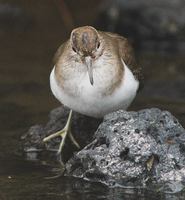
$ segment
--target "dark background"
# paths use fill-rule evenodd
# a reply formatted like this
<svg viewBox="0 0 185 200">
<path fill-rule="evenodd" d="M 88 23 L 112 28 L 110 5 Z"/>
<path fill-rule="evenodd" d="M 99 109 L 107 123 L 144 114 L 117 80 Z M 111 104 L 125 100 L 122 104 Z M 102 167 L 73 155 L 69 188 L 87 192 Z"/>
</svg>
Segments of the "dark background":
<svg viewBox="0 0 185 200">
<path fill-rule="evenodd" d="M 112 199 L 112 195 L 117 195 L 115 199 L 120 199 L 124 198 L 133 199 L 138 197 L 138 193 L 128 196 L 121 190 L 116 191 L 112 190 L 108 190 L 101 186 L 94 187 L 88 184 L 83 196 L 80 189 L 86 183 L 73 180 L 64 179 L 56 183 L 56 181 L 45 181 L 43 178 L 48 172 L 46 168 L 36 164 L 26 162 L 20 158 L 20 152 L 18 153 L 20 137 L 32 125 L 46 122 L 50 110 L 60 105 L 52 95 L 49 86 L 49 75 L 53 65 L 52 60 L 55 52 L 62 42 L 68 38 L 71 31 L 74 27 L 86 25 L 91 25 L 100 30 L 116 32 L 129 38 L 135 49 L 138 65 L 143 67 L 145 78 L 145 86 L 131 106 L 130 110 L 137 110 L 152 107 L 158 107 L 162 109 L 166 109 L 173 113 L 185 128 L 185 9 L 185 4 L 184 0 L 158 0 L 154 1 L 148 0 L 118 0 L 114 1 L 92 0 L 26 0 L 0 0 L 0 118 L 0 199 L 23 199 L 25 194 L 28 195 L 27 199 L 58 199 L 63 195 L 63 199 L 74 199 L 79 192 L 79 199 L 86 199 L 88 194 L 90 199 L 103 197 Z M 58 185 L 55 189 L 55 184 L 64 186 L 62 190 Z M 52 192 L 51 197 L 45 190 Z M 66 190 L 70 193 L 67 196 Z M 96 191 L 97 195 L 93 196 Z"/>
</svg>

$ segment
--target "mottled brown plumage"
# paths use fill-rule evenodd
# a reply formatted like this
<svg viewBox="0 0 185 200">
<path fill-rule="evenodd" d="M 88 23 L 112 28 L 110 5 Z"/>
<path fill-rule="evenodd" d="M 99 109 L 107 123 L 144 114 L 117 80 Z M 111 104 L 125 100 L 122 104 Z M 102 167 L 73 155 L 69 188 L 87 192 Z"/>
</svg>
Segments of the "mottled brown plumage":
<svg viewBox="0 0 185 200">
<path fill-rule="evenodd" d="M 112 33 L 108 32 L 98 31 L 95 29 L 88 26 L 84 26 L 86 27 L 81 27 L 73 30 L 71 34 L 71 38 L 61 45 L 58 49 L 55 55 L 54 59 L 54 63 L 56 67 L 56 75 L 58 80 L 62 83 L 65 79 L 66 76 L 62 76 L 61 67 L 64 63 L 68 66 L 67 62 L 71 63 L 71 60 L 76 60 L 76 62 L 82 62 L 85 55 L 89 54 L 96 59 L 103 54 L 106 54 L 107 58 L 107 62 L 111 62 L 111 58 L 119 57 L 118 62 L 122 67 L 117 69 L 117 79 L 114 84 L 105 91 L 105 94 L 111 94 L 115 88 L 119 86 L 124 70 L 121 61 L 122 58 L 129 68 L 130 68 L 136 79 L 140 81 L 140 86 L 142 85 L 143 77 L 141 71 L 143 70 L 136 63 L 134 53 L 132 47 L 126 38 L 117 34 Z M 102 48 L 102 52 L 97 57 L 93 55 L 93 51 L 101 42 Z M 72 54 L 72 48 L 74 52 L 75 51 L 81 51 L 82 60 L 79 59 Z M 72 39 L 74 46 L 73 48 L 71 44 Z M 111 64 L 116 68 L 115 63 Z M 64 66 L 63 70 L 66 68 Z"/>
<path fill-rule="evenodd" d="M 119 53 L 120 57 L 124 60 L 126 64 L 131 70 L 137 80 L 139 80 L 140 84 L 140 88 L 144 87 L 143 86 L 143 80 L 144 78 L 142 73 L 142 69 L 141 67 L 137 65 L 137 63 L 135 59 L 134 51 L 131 45 L 128 40 L 124 37 L 117 34 L 108 32 L 103 32 L 114 38 L 114 40 L 117 40 L 117 43 L 119 47 Z"/>
</svg>

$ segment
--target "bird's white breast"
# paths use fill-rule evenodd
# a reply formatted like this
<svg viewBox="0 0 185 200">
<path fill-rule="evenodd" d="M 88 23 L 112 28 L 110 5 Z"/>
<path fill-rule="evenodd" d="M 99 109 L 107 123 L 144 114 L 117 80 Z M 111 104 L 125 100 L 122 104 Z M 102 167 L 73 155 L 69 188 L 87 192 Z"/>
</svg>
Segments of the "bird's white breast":
<svg viewBox="0 0 185 200">
<path fill-rule="evenodd" d="M 115 90 L 111 95 L 103 96 L 101 91 L 105 87 L 102 87 L 103 82 L 101 82 L 101 78 L 97 78 L 102 75 L 98 72 L 94 74 L 94 82 L 93 87 L 90 83 L 89 78 L 87 72 L 81 76 L 75 76 L 75 78 L 71 79 L 69 83 L 70 85 L 76 87 L 75 91 L 79 94 L 77 96 L 69 95 L 67 91 L 65 91 L 57 84 L 54 71 L 54 67 L 50 75 L 50 83 L 51 89 L 55 97 L 63 104 L 73 110 L 82 114 L 94 117 L 102 117 L 106 114 L 120 109 L 126 109 L 130 105 L 136 94 L 139 84 L 139 83 L 134 77 L 132 73 L 129 69 L 124 62 L 122 62 L 124 67 L 123 79 L 119 87 L 115 89 Z M 105 74 L 105 81 L 109 81 Z"/>
</svg>

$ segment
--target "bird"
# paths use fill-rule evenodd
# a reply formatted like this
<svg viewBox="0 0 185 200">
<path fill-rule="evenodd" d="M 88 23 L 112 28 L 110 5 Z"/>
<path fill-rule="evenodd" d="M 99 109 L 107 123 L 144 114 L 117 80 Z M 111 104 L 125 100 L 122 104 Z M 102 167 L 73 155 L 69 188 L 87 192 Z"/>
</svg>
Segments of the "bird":
<svg viewBox="0 0 185 200">
<path fill-rule="evenodd" d="M 115 33 L 105 32 L 96 30 L 93 26 L 84 26 L 73 29 L 70 35 L 70 38 L 59 47 L 54 57 L 54 66 L 50 75 L 50 85 L 52 93 L 62 104 L 70 109 L 69 115 L 65 127 L 61 130 L 48 136 L 43 139 L 43 143 L 61 135 L 61 141 L 58 150 L 58 155 L 62 152 L 65 142 L 67 135 L 78 149 L 80 146 L 73 136 L 71 130 L 72 112 L 74 111 L 84 115 L 96 118 L 102 118 L 107 114 L 119 110 L 119 109 L 126 110 L 134 99 L 141 85 L 143 79 L 142 72 L 142 68 L 136 64 L 133 48 L 126 38 Z"/>
</svg>

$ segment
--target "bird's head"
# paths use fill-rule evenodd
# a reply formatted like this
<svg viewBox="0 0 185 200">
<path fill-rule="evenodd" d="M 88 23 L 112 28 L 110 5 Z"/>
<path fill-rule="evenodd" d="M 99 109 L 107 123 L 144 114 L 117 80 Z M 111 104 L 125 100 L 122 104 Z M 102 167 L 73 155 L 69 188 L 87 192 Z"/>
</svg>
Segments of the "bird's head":
<svg viewBox="0 0 185 200">
<path fill-rule="evenodd" d="M 70 37 L 71 47 L 74 52 L 80 56 L 82 62 L 87 66 L 87 70 L 88 72 L 91 85 L 93 85 L 94 82 L 93 77 L 93 73 L 92 64 L 94 60 L 98 58 L 101 53 L 102 49 L 101 45 L 101 41 L 98 33 L 96 29 L 90 26 L 83 26 L 85 27 L 80 27 L 73 30 Z"/>
</svg>

